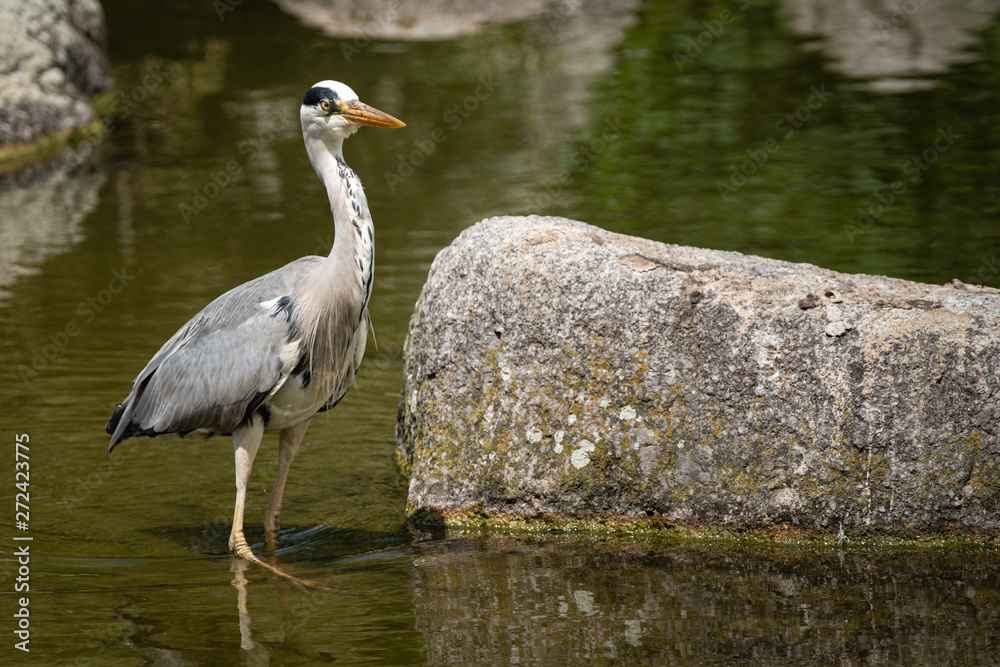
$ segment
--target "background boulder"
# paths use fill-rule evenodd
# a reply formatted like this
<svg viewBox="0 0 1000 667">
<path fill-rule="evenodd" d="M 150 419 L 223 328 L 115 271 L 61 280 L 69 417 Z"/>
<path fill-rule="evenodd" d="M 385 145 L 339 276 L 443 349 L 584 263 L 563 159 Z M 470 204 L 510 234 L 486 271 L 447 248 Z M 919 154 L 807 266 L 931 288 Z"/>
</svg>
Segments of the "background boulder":
<svg viewBox="0 0 1000 667">
<path fill-rule="evenodd" d="M 98 0 L 2 0 L 0 4 L 0 143 L 0 149 L 31 143 L 49 135 L 66 132 L 94 123 L 96 117 L 86 98 L 111 86 L 106 48 L 104 15 Z"/>
</svg>

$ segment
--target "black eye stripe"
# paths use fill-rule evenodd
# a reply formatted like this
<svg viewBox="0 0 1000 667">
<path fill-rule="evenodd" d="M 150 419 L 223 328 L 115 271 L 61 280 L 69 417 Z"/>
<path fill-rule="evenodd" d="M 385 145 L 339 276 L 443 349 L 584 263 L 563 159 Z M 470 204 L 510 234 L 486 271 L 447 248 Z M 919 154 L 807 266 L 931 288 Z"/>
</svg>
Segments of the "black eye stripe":
<svg viewBox="0 0 1000 667">
<path fill-rule="evenodd" d="M 307 92 L 303 100 L 303 106 L 318 106 L 322 100 L 326 99 L 331 102 L 332 107 L 336 107 L 336 102 L 340 99 L 332 89 L 324 87 L 314 87 Z"/>
</svg>

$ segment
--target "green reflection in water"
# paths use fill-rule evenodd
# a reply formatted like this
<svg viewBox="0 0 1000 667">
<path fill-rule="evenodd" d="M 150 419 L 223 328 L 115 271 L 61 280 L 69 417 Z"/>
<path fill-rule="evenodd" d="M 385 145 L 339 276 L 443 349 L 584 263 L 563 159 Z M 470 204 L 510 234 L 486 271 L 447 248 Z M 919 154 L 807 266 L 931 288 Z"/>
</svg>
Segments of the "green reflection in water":
<svg viewBox="0 0 1000 667">
<path fill-rule="evenodd" d="M 783 13 L 773 4 L 745 13 L 679 73 L 673 55 L 686 53 L 687 38 L 698 35 L 712 11 L 681 17 L 671 5 L 653 3 L 618 51 L 617 67 L 595 84 L 591 120 L 576 142 L 566 146 L 561 164 L 571 172 L 573 182 L 560 188 L 555 175 L 547 181 L 556 198 L 537 195 L 529 206 L 588 221 L 608 229 L 679 244 L 731 250 L 818 265 L 848 272 L 863 272 L 940 283 L 956 278 L 976 284 L 999 285 L 1000 197 L 997 178 L 1000 161 L 1000 117 L 994 94 L 1000 82 L 1000 37 L 995 20 L 980 36 L 979 58 L 937 78 L 933 89 L 894 95 L 870 93 L 856 80 L 831 71 L 823 54 L 805 54 L 787 33 Z M 624 126 L 621 136 L 603 142 L 612 124 Z"/>
</svg>

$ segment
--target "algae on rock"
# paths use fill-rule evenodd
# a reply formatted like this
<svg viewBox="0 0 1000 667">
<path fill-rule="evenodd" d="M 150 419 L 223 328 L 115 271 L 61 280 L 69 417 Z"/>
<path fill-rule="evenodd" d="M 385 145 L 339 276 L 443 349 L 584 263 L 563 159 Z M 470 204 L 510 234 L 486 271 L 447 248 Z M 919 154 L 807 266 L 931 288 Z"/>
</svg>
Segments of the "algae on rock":
<svg viewBox="0 0 1000 667">
<path fill-rule="evenodd" d="M 23 154 L 32 155 L 33 146 L 49 137 L 63 143 L 73 131 L 92 126 L 97 122 L 97 115 L 88 103 L 90 97 L 109 88 L 111 83 L 106 44 L 106 31 L 103 11 L 98 0 L 27 0 L 22 2 L 0 1 L 0 60 L 4 65 L 0 77 L 0 160 L 16 159 Z"/>
<path fill-rule="evenodd" d="M 410 325 L 397 438 L 400 455 L 411 474 L 408 502 L 411 511 L 457 519 L 476 513 L 500 520 L 513 517 L 588 518 L 745 528 L 792 525 L 808 530 L 959 531 L 996 533 L 1000 525 L 1000 291 L 959 283 L 934 286 L 875 276 L 841 274 L 811 266 L 718 251 L 673 246 L 611 233 L 576 221 L 537 217 L 488 218 L 467 230 L 435 259 Z"/>
</svg>

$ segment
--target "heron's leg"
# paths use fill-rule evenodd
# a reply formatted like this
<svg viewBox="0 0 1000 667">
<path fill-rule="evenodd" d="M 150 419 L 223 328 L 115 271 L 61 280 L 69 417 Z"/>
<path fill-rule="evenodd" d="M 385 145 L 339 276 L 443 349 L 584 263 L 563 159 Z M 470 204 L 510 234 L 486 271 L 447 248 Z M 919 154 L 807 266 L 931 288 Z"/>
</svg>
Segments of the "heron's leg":
<svg viewBox="0 0 1000 667">
<path fill-rule="evenodd" d="M 237 428 L 233 433 L 233 439 L 235 455 L 236 481 L 237 491 L 233 523 L 229 543 L 230 550 L 238 555 L 252 560 L 256 559 L 246 541 L 243 532 L 243 523 L 247 484 L 255 457 L 260 445 L 263 435 L 263 421 L 258 417 L 253 417 L 248 424 Z"/>
<path fill-rule="evenodd" d="M 311 420 L 307 419 L 299 424 L 281 431 L 279 440 L 278 467 L 270 501 L 265 518 L 265 532 L 268 548 L 274 549 L 280 525 L 280 513 L 284 489 L 289 469 Z"/>
<path fill-rule="evenodd" d="M 263 421 L 258 417 L 254 417 L 247 425 L 237 428 L 233 433 L 236 467 L 237 494 L 232 531 L 229 540 L 230 550 L 237 556 L 255 563 L 277 575 L 286 578 L 304 591 L 306 587 L 327 588 L 322 584 L 287 574 L 278 567 L 260 560 L 252 551 L 246 541 L 243 531 L 243 522 L 247 483 L 255 456 L 259 448 L 263 435 Z M 296 443 L 301 440 L 301 435 Z"/>
</svg>

